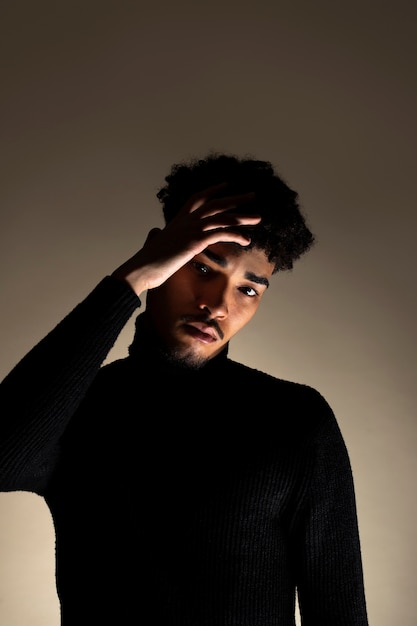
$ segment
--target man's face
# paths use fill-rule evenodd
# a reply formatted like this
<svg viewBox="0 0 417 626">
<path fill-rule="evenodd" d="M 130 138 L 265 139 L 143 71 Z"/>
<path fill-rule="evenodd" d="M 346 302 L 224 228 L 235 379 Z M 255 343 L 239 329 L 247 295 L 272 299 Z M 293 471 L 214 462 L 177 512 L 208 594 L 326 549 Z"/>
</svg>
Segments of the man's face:
<svg viewBox="0 0 417 626">
<path fill-rule="evenodd" d="M 197 367 L 220 352 L 228 341 L 253 317 L 268 286 L 268 281 L 272 274 L 273 264 L 269 262 L 264 252 L 256 248 L 248 250 L 234 244 L 226 243 L 216 243 L 199 254 L 174 274 L 161 287 L 148 291 L 146 308 L 150 323 L 160 339 L 163 347 L 171 357 L 193 367 Z"/>
</svg>

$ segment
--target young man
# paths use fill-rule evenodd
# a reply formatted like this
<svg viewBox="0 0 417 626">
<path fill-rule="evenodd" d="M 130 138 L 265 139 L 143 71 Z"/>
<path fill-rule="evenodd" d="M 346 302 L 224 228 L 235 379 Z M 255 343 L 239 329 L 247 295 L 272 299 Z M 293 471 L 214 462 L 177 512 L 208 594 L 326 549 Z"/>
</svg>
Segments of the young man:
<svg viewBox="0 0 417 626">
<path fill-rule="evenodd" d="M 331 408 L 317 391 L 300 383 L 284 381 L 229 359 L 228 342 L 253 317 L 274 273 L 289 269 L 315 242 L 297 203 L 297 193 L 290 189 L 267 162 L 211 153 L 204 159 L 174 165 L 157 196 L 163 205 L 166 227 L 152 229 L 142 249 L 108 276 L 10 372 L 1 385 L 0 489 L 27 490 L 43 496 L 51 511 L 56 533 L 56 571 L 62 626 L 101 624 L 143 624 L 147 626 L 294 626 L 296 593 L 304 626 L 367 626 L 367 618 L 353 481 L 347 451 Z M 146 309 L 137 316 L 135 335 L 127 357 L 101 366 L 126 322 L 139 307 L 146 291 Z"/>
</svg>

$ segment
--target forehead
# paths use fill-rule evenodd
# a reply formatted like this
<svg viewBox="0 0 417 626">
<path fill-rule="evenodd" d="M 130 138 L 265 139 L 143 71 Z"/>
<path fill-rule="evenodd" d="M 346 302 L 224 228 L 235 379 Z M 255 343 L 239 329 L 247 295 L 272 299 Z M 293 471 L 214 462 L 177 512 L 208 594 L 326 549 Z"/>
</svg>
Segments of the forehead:
<svg viewBox="0 0 417 626">
<path fill-rule="evenodd" d="M 203 252 L 208 258 L 222 267 L 240 271 L 244 273 L 250 272 L 269 278 L 272 274 L 275 265 L 269 261 L 264 251 L 255 247 L 250 249 L 233 243 L 218 243 L 207 247 Z"/>
</svg>

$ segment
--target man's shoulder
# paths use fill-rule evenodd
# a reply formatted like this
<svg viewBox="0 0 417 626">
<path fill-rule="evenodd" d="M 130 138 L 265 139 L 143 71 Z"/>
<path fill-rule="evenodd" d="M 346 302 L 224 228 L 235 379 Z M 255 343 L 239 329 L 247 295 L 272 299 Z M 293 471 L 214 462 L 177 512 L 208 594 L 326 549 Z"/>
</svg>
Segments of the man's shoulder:
<svg viewBox="0 0 417 626">
<path fill-rule="evenodd" d="M 330 424 L 335 423 L 336 419 L 333 411 L 326 399 L 317 389 L 310 385 L 277 377 L 263 371 L 235 361 L 229 360 L 227 365 L 229 378 L 233 376 L 241 392 L 239 397 L 244 393 L 244 403 L 246 414 L 256 416 L 257 427 L 261 426 L 264 432 L 269 432 L 274 442 L 278 439 L 282 442 L 286 442 L 289 446 L 307 444 L 314 440 L 319 433 Z"/>
<path fill-rule="evenodd" d="M 308 384 L 278 377 L 264 371 L 230 359 L 228 359 L 227 366 L 231 374 L 235 376 L 242 388 L 251 389 L 257 389 L 260 393 L 264 394 L 266 399 L 272 400 L 277 399 L 281 403 L 295 404 L 298 406 L 306 405 L 311 409 L 313 406 L 332 412 L 327 401 L 319 390 Z"/>
<path fill-rule="evenodd" d="M 287 379 L 281 378 L 265 371 L 252 367 L 248 365 L 228 358 L 227 361 L 227 366 L 231 372 L 242 379 L 252 380 L 254 382 L 277 389 L 278 388 L 291 394 L 302 395 L 320 395 L 317 389 L 307 384 L 300 382 Z"/>
</svg>

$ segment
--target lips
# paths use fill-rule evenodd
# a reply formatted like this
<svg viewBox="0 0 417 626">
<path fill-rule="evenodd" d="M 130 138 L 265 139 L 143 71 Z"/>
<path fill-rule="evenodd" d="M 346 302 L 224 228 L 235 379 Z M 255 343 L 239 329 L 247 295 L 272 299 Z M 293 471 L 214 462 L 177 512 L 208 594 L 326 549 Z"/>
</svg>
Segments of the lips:
<svg viewBox="0 0 417 626">
<path fill-rule="evenodd" d="M 217 341 L 218 337 L 216 332 L 214 328 L 204 323 L 200 322 L 190 322 L 186 324 L 188 332 L 205 343 L 209 343 Z"/>
</svg>

